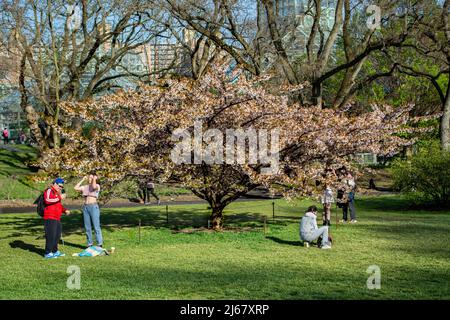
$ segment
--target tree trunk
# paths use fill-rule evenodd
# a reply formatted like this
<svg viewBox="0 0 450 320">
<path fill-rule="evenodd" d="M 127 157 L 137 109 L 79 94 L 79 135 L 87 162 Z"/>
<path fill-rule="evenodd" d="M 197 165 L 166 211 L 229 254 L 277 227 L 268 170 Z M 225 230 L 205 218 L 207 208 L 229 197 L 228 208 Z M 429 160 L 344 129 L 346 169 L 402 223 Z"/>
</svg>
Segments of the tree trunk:
<svg viewBox="0 0 450 320">
<path fill-rule="evenodd" d="M 212 215 L 211 213 L 212 226 L 213 230 L 218 231 L 222 230 L 223 226 L 223 207 L 219 206 L 212 206 Z"/>
<path fill-rule="evenodd" d="M 448 151 L 450 151 L 450 98 L 449 89 L 447 89 L 447 92 L 445 100 L 443 107 L 443 113 L 440 126 L 441 140 L 442 149 Z"/>
<path fill-rule="evenodd" d="M 334 105 L 335 108 L 339 107 L 343 107 L 350 97 L 350 93 L 352 88 L 355 84 L 356 79 L 362 67 L 362 66 L 366 59 L 364 58 L 355 66 L 346 70 L 345 76 L 342 82 L 339 90 L 335 98 Z"/>
<path fill-rule="evenodd" d="M 317 106 L 322 107 L 322 102 L 323 104 L 322 97 L 322 84 L 320 83 L 314 83 L 312 89 L 312 104 Z"/>
<path fill-rule="evenodd" d="M 61 144 L 61 137 L 55 128 L 56 127 L 52 127 L 51 130 L 52 135 L 51 137 L 53 148 L 57 149 L 60 148 Z"/>
<path fill-rule="evenodd" d="M 32 134 L 35 138 L 38 144 L 40 151 L 44 150 L 46 146 L 46 142 L 42 135 L 38 124 L 39 116 L 31 105 L 28 104 L 28 97 L 25 84 L 26 60 L 26 55 L 24 54 L 21 59 L 20 65 L 19 82 L 19 91 L 21 96 L 21 100 L 20 104 L 21 108 L 25 114 L 30 130 Z"/>
<path fill-rule="evenodd" d="M 277 19 L 275 11 L 274 13 L 273 1 L 262 1 L 265 8 L 267 21 L 268 26 L 272 42 L 276 50 L 276 53 L 278 58 L 279 64 L 286 78 L 291 85 L 295 85 L 299 83 L 298 79 L 293 67 L 290 62 L 287 54 L 282 42 L 282 38 L 277 25 Z"/>
<path fill-rule="evenodd" d="M 410 160 L 412 158 L 413 154 L 413 149 L 412 145 L 408 145 L 403 148 L 403 157 L 407 159 L 408 160 Z"/>
<path fill-rule="evenodd" d="M 47 143 L 43 137 L 40 129 L 38 123 L 39 116 L 31 105 L 27 105 L 24 109 L 26 116 L 27 121 L 30 128 L 30 130 L 37 142 L 38 146 L 38 148 L 42 151 L 46 149 L 47 147 Z"/>
</svg>

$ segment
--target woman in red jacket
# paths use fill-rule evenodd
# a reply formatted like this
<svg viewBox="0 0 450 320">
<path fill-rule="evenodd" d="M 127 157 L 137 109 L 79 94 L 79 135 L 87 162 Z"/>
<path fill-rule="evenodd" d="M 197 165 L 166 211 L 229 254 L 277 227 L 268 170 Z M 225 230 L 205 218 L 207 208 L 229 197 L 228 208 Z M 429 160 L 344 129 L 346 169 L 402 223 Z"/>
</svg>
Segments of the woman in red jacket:
<svg viewBox="0 0 450 320">
<path fill-rule="evenodd" d="M 65 198 L 65 194 L 63 193 L 64 185 L 64 180 L 61 178 L 57 178 L 49 188 L 44 191 L 44 201 L 45 205 L 44 214 L 44 226 L 46 239 L 45 250 L 45 258 L 55 258 L 64 256 L 65 255 L 58 250 L 58 243 L 61 236 L 61 231 L 62 229 L 60 219 L 64 212 L 67 216 L 71 212 L 62 206 L 61 200 Z"/>
</svg>

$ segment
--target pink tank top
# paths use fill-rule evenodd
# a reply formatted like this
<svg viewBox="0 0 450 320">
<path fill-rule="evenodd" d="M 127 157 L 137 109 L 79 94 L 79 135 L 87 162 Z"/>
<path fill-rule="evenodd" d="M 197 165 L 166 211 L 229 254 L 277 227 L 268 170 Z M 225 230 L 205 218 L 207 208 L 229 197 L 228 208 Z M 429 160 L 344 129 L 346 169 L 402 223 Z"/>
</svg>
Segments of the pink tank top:
<svg viewBox="0 0 450 320">
<path fill-rule="evenodd" d="M 98 191 L 94 190 L 91 185 L 88 185 L 82 186 L 82 195 L 86 197 L 88 196 L 98 198 L 99 193 L 100 189 L 100 185 L 97 184 L 98 188 Z"/>
</svg>

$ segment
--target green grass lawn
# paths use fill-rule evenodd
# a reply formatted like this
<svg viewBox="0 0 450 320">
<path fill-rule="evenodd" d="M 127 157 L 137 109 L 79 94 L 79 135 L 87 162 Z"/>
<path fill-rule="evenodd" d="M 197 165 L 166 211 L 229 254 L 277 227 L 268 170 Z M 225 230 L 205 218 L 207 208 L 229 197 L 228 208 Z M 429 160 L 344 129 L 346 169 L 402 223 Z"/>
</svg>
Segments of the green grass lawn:
<svg viewBox="0 0 450 320">
<path fill-rule="evenodd" d="M 0 149 L 0 200 L 35 199 L 41 190 L 45 187 L 46 183 L 37 183 L 30 179 L 34 172 L 26 164 L 37 159 L 36 149 L 32 147 L 24 145 L 9 145 L 14 150 Z"/>
<path fill-rule="evenodd" d="M 333 225 L 331 231 L 335 240 L 332 250 L 301 247 L 298 237 L 298 220 L 305 208 L 311 202 L 303 201 L 289 204 L 282 200 L 276 200 L 276 222 L 272 222 L 272 201 L 242 202 L 232 204 L 226 214 L 225 225 L 233 227 L 251 227 L 252 231 L 234 232 L 175 232 L 186 228 L 206 226 L 208 212 L 205 205 L 174 206 L 169 208 L 169 225 L 166 224 L 165 207 L 140 207 L 136 209 L 106 209 L 101 212 L 106 247 L 116 247 L 116 253 L 111 256 L 88 258 L 71 257 L 71 253 L 80 252 L 85 243 L 79 212 L 63 218 L 65 246 L 61 248 L 68 256 L 52 260 L 42 259 L 44 239 L 35 239 L 43 233 L 42 221 L 36 214 L 0 215 L 0 299 L 450 299 L 450 212 L 402 211 L 403 201 L 390 197 L 357 199 L 358 221 L 356 225 Z M 75 264 L 81 269 L 81 290 L 71 290 L 66 288 L 67 267 Z M 372 264 L 381 268 L 381 290 L 370 290 L 365 286 L 369 275 L 366 271 Z M 266 239 L 262 228 L 264 215 L 268 217 L 268 230 Z M 139 244 L 137 224 L 140 218 L 143 225 Z"/>
<path fill-rule="evenodd" d="M 11 150 L 0 148 L 0 200 L 33 200 L 50 184 L 51 179 L 41 182 L 36 182 L 33 178 L 37 171 L 27 165 L 37 159 L 37 152 L 35 148 L 24 145 L 10 145 Z M 117 184 L 114 191 L 118 198 L 122 198 L 137 197 L 138 186 L 135 183 L 128 181 Z M 181 195 L 188 195 L 192 194 L 190 190 L 178 186 L 170 185 L 157 185 L 157 192 L 160 196 L 175 197 Z M 72 192 L 71 196 L 73 197 L 73 187 L 78 181 L 76 178 L 68 179 L 66 187 L 69 192 Z"/>
</svg>

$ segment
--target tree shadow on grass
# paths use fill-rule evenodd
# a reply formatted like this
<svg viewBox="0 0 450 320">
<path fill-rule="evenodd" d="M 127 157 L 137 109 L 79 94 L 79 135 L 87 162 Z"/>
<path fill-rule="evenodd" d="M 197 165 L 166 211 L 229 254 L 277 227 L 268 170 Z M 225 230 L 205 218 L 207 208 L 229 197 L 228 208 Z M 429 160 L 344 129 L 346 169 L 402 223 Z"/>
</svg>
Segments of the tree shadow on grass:
<svg viewBox="0 0 450 320">
<path fill-rule="evenodd" d="M 149 225 L 162 226 L 165 220 L 161 214 L 148 212 L 144 210 L 130 212 L 122 211 L 108 210 L 101 215 L 101 221 L 102 229 L 113 232 L 118 227 L 132 227 L 137 226 L 140 219 L 142 225 Z M 42 218 L 28 215 L 18 215 L 16 216 L 0 216 L 0 227 L 7 230 L 7 235 L 0 239 L 23 236 L 39 236 L 43 234 L 44 221 Z M 63 236 L 83 233 L 83 216 L 78 213 L 74 213 L 69 216 L 63 216 L 61 219 Z"/>
<path fill-rule="evenodd" d="M 23 242 L 22 240 L 14 240 L 9 243 L 9 246 L 14 249 L 20 249 L 32 252 L 42 256 L 45 254 L 45 250 L 33 244 Z M 86 246 L 80 245 L 82 244 L 73 243 L 68 241 L 64 241 L 64 242 L 60 240 L 60 244 L 63 244 L 64 248 L 66 246 L 74 248 L 82 249 L 86 249 Z M 39 239 L 45 239 L 45 237 L 39 237 Z"/>
<path fill-rule="evenodd" d="M 303 244 L 303 242 L 301 241 L 295 241 L 285 240 L 275 237 L 271 236 L 267 236 L 266 238 L 280 244 L 290 245 L 295 246 L 302 246 Z"/>
<path fill-rule="evenodd" d="M 17 248 L 28 251 L 34 253 L 38 254 L 38 255 L 42 256 L 45 254 L 45 250 L 36 246 L 36 245 L 26 243 L 20 240 L 16 240 L 9 243 L 10 247 L 15 249 L 16 248 Z"/>
<path fill-rule="evenodd" d="M 44 191 L 40 189 L 35 187 L 30 181 L 25 178 L 27 177 L 22 177 L 16 180 L 24 186 L 32 190 L 41 193 L 39 192 L 43 192 Z"/>
<path fill-rule="evenodd" d="M 30 161 L 35 159 L 32 154 L 28 153 L 16 152 L 10 152 L 12 153 L 3 154 L 1 155 L 2 163 L 6 163 L 7 167 L 17 169 L 21 171 L 26 171 L 30 170 L 33 172 L 37 172 L 37 168 L 33 167 L 29 167 L 25 164 Z"/>
<path fill-rule="evenodd" d="M 45 250 L 33 244 L 25 243 L 24 241 L 20 240 L 15 240 L 9 243 L 9 244 L 11 248 L 16 249 L 18 248 L 24 250 L 43 256 L 45 254 Z M 63 245 L 64 246 L 69 246 L 75 248 L 84 249 L 82 250 L 86 249 L 86 246 L 65 241 L 64 242 L 60 241 Z"/>
<path fill-rule="evenodd" d="M 85 246 L 78 244 L 73 243 L 66 241 L 64 241 L 63 244 L 65 246 L 69 246 L 75 248 L 84 249 L 82 250 L 86 249 L 87 246 Z"/>
<path fill-rule="evenodd" d="M 282 224 L 286 225 L 288 223 L 297 223 L 301 220 L 302 216 L 276 216 L 275 219 L 275 224 Z M 272 222 L 273 222 L 272 218 L 267 221 Z"/>
<path fill-rule="evenodd" d="M 405 198 L 400 195 L 394 196 L 385 196 L 356 199 L 355 202 L 357 209 L 364 210 L 374 210 L 383 212 L 390 211 L 408 211 L 408 214 L 422 214 L 425 210 L 426 212 L 441 213 L 445 213 L 445 211 L 449 209 L 442 207 L 442 208 L 430 205 L 422 205 L 420 206 L 415 204 L 411 201 Z"/>
<path fill-rule="evenodd" d="M 168 220 L 164 206 L 150 209 L 146 208 L 131 211 L 108 209 L 101 209 L 101 225 L 103 230 L 113 232 L 121 228 L 133 228 L 138 226 L 140 220 L 141 226 L 150 226 L 157 229 L 162 228 L 173 230 L 177 230 L 188 227 L 196 228 L 203 227 L 207 227 L 210 214 L 208 210 L 196 207 L 189 210 L 180 209 L 171 211 L 169 209 Z M 0 228 L 4 228 L 8 230 L 5 236 L 0 239 L 17 238 L 23 236 L 42 236 L 44 220 L 36 216 L 24 215 L 16 216 L 0 216 Z M 244 212 L 237 214 L 225 214 L 224 223 L 229 226 L 262 227 L 264 215 L 258 213 Z M 63 216 L 61 220 L 62 224 L 63 236 L 68 236 L 74 234 L 83 234 L 83 218 L 81 214 L 77 213 L 73 213 L 68 216 Z"/>
<path fill-rule="evenodd" d="M 425 239 L 430 236 L 439 238 L 448 235 L 450 231 L 450 227 L 444 224 L 440 225 L 434 224 L 429 224 L 422 222 L 408 222 L 410 223 L 394 224 L 370 225 L 366 226 L 362 225 L 358 227 L 363 229 L 365 233 L 369 233 L 388 239 L 402 239 L 404 238 L 413 241 L 419 239 Z"/>
<path fill-rule="evenodd" d="M 384 249 L 411 254 L 417 256 L 425 256 L 434 258 L 438 257 L 441 258 L 450 256 L 450 251 L 449 247 L 445 245 L 445 240 L 450 232 L 450 227 L 446 223 L 439 224 L 433 223 L 419 222 L 411 222 L 399 224 L 395 223 L 365 226 L 363 225 L 357 226 L 369 237 L 387 241 L 389 242 L 384 245 Z M 444 239 L 444 242 L 439 242 L 439 239 Z"/>
<path fill-rule="evenodd" d="M 27 169 L 21 166 L 17 165 L 17 163 L 15 163 L 9 160 L 3 159 L 2 158 L 2 163 L 3 163 L 7 166 L 5 167 L 17 169 L 22 171 L 25 170 Z M 3 172 L 7 173 L 6 171 Z"/>
<path fill-rule="evenodd" d="M 299 269 L 297 265 L 275 260 L 273 264 L 246 263 L 222 261 L 212 262 L 213 268 L 203 269 L 180 268 L 172 265 L 157 267 L 149 261 L 141 261 L 137 264 L 130 265 L 128 269 L 119 266 L 110 270 L 102 270 L 98 279 L 102 286 L 109 288 L 120 288 L 135 292 L 142 298 L 165 299 L 170 293 L 170 298 L 181 299 L 191 298 L 194 293 L 197 297 L 206 298 L 226 299 L 230 294 L 227 288 L 234 288 L 236 298 L 269 299 L 337 299 L 374 298 L 374 294 L 362 286 L 366 281 L 365 275 L 357 272 L 349 273 L 346 268 L 331 269 L 322 264 L 316 265 L 306 263 L 304 267 Z M 390 284 L 389 291 L 383 291 L 380 297 L 389 298 L 417 298 L 442 296 L 442 284 L 449 275 L 442 267 L 434 270 L 419 269 L 415 266 L 404 267 L 401 272 L 406 274 L 413 275 L 420 280 L 419 276 L 442 281 L 429 283 L 421 289 L 404 293 L 401 289 L 408 288 L 413 279 L 400 277 Z M 107 290 L 101 298 L 106 299 L 114 296 L 114 290 Z M 356 262 L 356 268 L 366 268 L 364 263 Z M 220 264 L 220 272 L 213 269 Z M 222 289 L 218 288 L 217 284 L 224 284 Z M 350 260 L 344 260 L 336 263 L 343 263 Z M 276 295 L 273 290 L 275 286 L 277 290 Z M 98 295 L 98 290 L 92 293 Z"/>
</svg>

